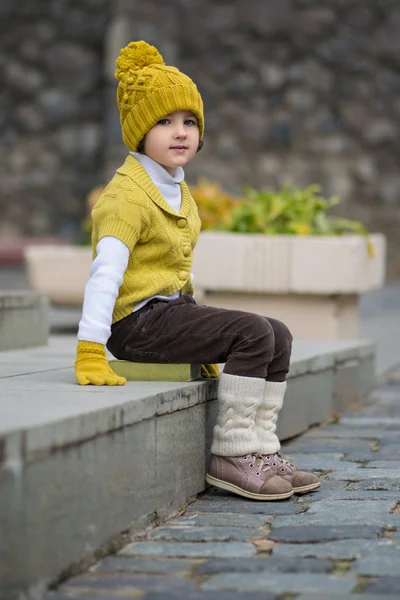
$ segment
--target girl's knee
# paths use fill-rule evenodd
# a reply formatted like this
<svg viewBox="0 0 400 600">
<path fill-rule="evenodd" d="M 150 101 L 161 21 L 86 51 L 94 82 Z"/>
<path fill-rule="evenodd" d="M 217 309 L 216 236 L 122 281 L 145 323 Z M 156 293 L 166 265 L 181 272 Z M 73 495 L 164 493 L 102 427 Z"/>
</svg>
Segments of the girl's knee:
<svg viewBox="0 0 400 600">
<path fill-rule="evenodd" d="M 270 323 L 273 328 L 275 337 L 275 341 L 278 346 L 283 345 L 291 347 L 292 341 L 293 341 L 293 337 L 289 329 L 282 321 L 275 319 L 269 319 Z"/>
<path fill-rule="evenodd" d="M 256 339 L 263 338 L 267 338 L 270 340 L 274 340 L 275 334 L 274 329 L 271 323 L 264 317 L 260 315 L 252 313 L 247 313 L 245 317 L 244 317 L 249 337 L 256 338 Z"/>
</svg>

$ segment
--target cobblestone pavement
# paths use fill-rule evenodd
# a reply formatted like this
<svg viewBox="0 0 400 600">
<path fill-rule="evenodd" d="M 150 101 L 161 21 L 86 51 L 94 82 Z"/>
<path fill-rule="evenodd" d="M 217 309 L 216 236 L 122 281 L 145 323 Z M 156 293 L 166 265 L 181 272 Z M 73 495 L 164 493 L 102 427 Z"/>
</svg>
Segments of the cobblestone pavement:
<svg viewBox="0 0 400 600">
<path fill-rule="evenodd" d="M 331 423 L 315 428 L 284 446 L 284 452 L 303 468 L 319 473 L 323 481 L 320 491 L 279 502 L 253 502 L 211 489 L 197 498 L 183 513 L 128 544 L 116 555 L 106 557 L 84 574 L 71 579 L 46 596 L 46 600 L 110 600 L 121 598 L 152 600 L 286 600 L 393 599 L 400 598 L 400 369 L 392 371 L 361 409 L 345 413 L 338 423 Z"/>
</svg>

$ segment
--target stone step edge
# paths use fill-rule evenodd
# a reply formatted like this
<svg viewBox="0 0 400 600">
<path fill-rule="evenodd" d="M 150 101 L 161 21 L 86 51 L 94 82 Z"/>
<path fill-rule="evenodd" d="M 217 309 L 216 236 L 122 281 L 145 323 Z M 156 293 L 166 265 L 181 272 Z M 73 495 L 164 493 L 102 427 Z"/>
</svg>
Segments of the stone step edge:
<svg viewBox="0 0 400 600">
<path fill-rule="evenodd" d="M 125 400 L 118 404 L 111 401 L 109 406 L 103 406 L 96 410 L 84 411 L 68 417 L 23 429 L 17 429 L 0 433 L 0 462 L 16 460 L 28 461 L 50 454 L 56 450 L 68 447 L 123 428 L 131 426 L 144 420 L 186 409 L 209 401 L 217 397 L 218 380 L 207 380 L 181 384 L 165 389 L 162 383 L 158 383 L 159 392 L 130 400 Z M 364 342 L 355 344 L 351 353 L 349 346 L 344 353 L 342 347 L 338 354 L 334 351 L 316 356 L 314 366 L 312 358 L 293 362 L 289 379 L 296 379 L 308 374 L 315 374 L 335 369 L 349 361 L 358 361 L 373 356 L 373 345 Z M 60 368 L 55 371 L 62 371 L 73 379 L 73 369 Z M 14 376 L 15 381 L 25 376 Z M 91 392 L 97 392 L 94 387 Z"/>
</svg>

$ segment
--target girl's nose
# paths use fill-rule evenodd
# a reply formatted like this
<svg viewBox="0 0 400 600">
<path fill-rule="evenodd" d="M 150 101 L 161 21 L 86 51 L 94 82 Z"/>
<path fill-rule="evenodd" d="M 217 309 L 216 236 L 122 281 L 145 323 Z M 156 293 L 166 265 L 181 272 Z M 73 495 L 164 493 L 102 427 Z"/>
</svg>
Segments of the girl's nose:
<svg viewBox="0 0 400 600">
<path fill-rule="evenodd" d="M 176 126 L 175 133 L 175 137 L 179 138 L 183 138 L 187 136 L 186 130 L 183 124 L 180 124 Z"/>
</svg>

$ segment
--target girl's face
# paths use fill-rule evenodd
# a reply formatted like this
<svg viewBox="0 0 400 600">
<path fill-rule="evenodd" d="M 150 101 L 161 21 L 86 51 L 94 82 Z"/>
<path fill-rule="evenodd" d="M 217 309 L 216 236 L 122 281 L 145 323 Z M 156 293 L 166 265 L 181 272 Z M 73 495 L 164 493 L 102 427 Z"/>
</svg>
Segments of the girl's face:
<svg viewBox="0 0 400 600">
<path fill-rule="evenodd" d="M 160 120 L 147 134 L 144 139 L 144 153 L 161 165 L 173 176 L 177 167 L 182 167 L 188 163 L 193 157 L 197 151 L 199 143 L 199 129 L 197 119 L 191 111 L 176 111 Z"/>
</svg>

